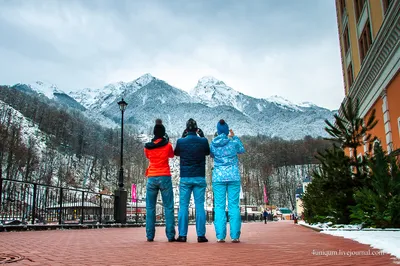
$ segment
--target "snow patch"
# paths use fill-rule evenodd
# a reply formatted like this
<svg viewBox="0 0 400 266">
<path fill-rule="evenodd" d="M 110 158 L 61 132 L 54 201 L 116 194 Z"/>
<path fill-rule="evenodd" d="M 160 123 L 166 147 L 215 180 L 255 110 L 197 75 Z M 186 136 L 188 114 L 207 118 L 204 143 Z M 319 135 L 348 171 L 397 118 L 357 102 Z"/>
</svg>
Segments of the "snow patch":
<svg viewBox="0 0 400 266">
<path fill-rule="evenodd" d="M 322 231 L 321 233 L 332 235 L 354 240 L 360 243 L 369 245 L 374 248 L 381 250 L 386 253 L 388 253 L 400 259 L 400 231 L 367 231 L 361 230 L 363 231 Z"/>
<path fill-rule="evenodd" d="M 392 255 L 400 259 L 400 229 L 396 228 L 390 229 L 362 228 L 362 225 L 356 225 L 332 224 L 332 222 L 323 223 L 309 224 L 303 221 L 299 221 L 299 224 L 318 229 L 322 229 L 321 233 L 327 234 L 344 238 L 351 239 L 360 243 L 364 244 L 369 245 L 373 248 L 375 248 Z"/>
<path fill-rule="evenodd" d="M 0 108 L 5 108 L 11 110 L 12 114 L 12 124 L 16 125 L 21 127 L 21 133 L 22 133 L 21 137 L 24 144 L 28 147 L 31 145 L 35 145 L 32 148 L 36 151 L 38 156 L 41 157 L 42 153 L 46 150 L 46 141 L 47 135 L 41 131 L 35 123 L 28 119 L 21 113 L 17 110 L 8 105 L 0 100 Z M 34 139 L 34 143 L 30 143 L 30 139 Z"/>
<path fill-rule="evenodd" d="M 145 105 L 146 102 L 148 97 L 147 95 L 144 95 L 142 101 L 142 105 Z"/>
<path fill-rule="evenodd" d="M 299 111 L 303 112 L 304 111 L 295 104 L 284 98 L 280 96 L 275 95 L 267 98 L 265 99 L 269 102 L 271 102 L 277 104 L 283 107 L 284 107 L 298 111 Z"/>
<path fill-rule="evenodd" d="M 41 81 L 36 81 L 36 82 L 29 84 L 27 84 L 30 88 L 38 93 L 43 95 L 50 99 L 53 99 L 54 97 L 54 93 L 60 93 L 58 94 L 65 93 L 59 89 L 56 85 L 49 83 Z"/>
<path fill-rule="evenodd" d="M 310 102 L 302 102 L 298 104 L 297 105 L 297 106 L 306 108 L 315 107 L 316 105 Z"/>
</svg>

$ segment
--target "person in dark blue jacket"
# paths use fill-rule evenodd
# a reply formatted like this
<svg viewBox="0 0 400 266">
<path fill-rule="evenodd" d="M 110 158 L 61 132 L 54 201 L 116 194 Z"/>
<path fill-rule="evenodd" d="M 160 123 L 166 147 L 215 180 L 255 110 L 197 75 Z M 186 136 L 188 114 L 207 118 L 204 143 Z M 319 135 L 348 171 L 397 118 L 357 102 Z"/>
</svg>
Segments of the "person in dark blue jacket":
<svg viewBox="0 0 400 266">
<path fill-rule="evenodd" d="M 192 192 L 194 197 L 196 214 L 196 229 L 198 238 L 198 242 L 209 242 L 205 236 L 206 232 L 206 215 L 204 206 L 205 200 L 205 193 L 207 185 L 205 178 L 205 170 L 206 156 L 210 154 L 210 150 L 208 140 L 204 137 L 204 133 L 197 126 L 195 119 L 189 119 L 186 124 L 186 129 L 183 134 L 182 138 L 178 139 L 176 145 L 174 152 L 175 156 L 180 156 L 180 183 L 179 187 L 180 191 L 180 204 L 178 218 L 178 222 L 179 236 L 177 240 L 179 242 L 186 242 L 187 238 L 189 205 L 190 199 Z"/>
</svg>

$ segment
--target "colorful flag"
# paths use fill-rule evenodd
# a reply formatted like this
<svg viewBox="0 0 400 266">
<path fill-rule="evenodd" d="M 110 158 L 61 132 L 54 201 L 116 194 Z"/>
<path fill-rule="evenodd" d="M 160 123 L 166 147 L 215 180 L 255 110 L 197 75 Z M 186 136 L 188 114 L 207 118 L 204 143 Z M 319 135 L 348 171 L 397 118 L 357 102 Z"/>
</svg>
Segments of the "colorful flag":
<svg viewBox="0 0 400 266">
<path fill-rule="evenodd" d="M 132 190 L 131 188 L 132 198 L 132 202 L 136 202 L 137 198 L 136 191 L 136 184 L 132 184 Z"/>
<path fill-rule="evenodd" d="M 268 203 L 268 199 L 266 185 L 264 185 L 264 203 Z"/>
</svg>

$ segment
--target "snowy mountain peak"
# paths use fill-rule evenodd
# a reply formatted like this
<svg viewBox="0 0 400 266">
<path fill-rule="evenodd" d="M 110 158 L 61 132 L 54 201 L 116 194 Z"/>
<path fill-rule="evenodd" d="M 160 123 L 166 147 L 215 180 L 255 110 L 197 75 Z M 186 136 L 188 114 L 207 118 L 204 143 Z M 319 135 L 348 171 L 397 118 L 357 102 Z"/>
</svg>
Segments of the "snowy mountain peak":
<svg viewBox="0 0 400 266">
<path fill-rule="evenodd" d="M 135 80 L 132 82 L 134 82 L 143 86 L 147 85 L 148 84 L 152 81 L 156 79 L 156 78 L 149 73 L 146 73 Z"/>
<path fill-rule="evenodd" d="M 54 97 L 54 93 L 58 93 L 60 94 L 65 93 L 59 89 L 56 85 L 49 83 L 41 81 L 37 81 L 28 85 L 30 88 L 40 94 L 42 94 L 49 98 L 49 99 L 53 99 Z"/>
<path fill-rule="evenodd" d="M 141 88 L 147 85 L 154 80 L 158 80 L 155 77 L 148 73 L 147 73 L 132 81 L 127 83 L 122 81 L 111 83 L 107 85 L 102 88 L 97 88 L 93 89 L 89 88 L 86 88 L 80 91 L 70 92 L 69 95 L 75 99 L 86 108 L 89 109 L 102 110 L 117 99 L 131 93 L 135 92 Z"/>
<path fill-rule="evenodd" d="M 265 99 L 269 102 L 271 102 L 280 105 L 280 106 L 292 109 L 299 111 L 304 111 L 300 108 L 298 107 L 301 107 L 284 98 L 280 96 L 274 95 Z"/>
<path fill-rule="evenodd" d="M 221 86 L 226 86 L 226 85 L 223 81 L 219 80 L 212 76 L 205 76 L 200 79 L 199 79 L 198 83 L 196 87 L 203 86 L 203 87 L 206 86 L 218 85 Z"/>
<path fill-rule="evenodd" d="M 222 81 L 215 78 L 211 76 L 207 76 L 200 79 L 197 84 L 195 88 L 190 92 L 191 96 L 197 101 L 206 105 L 210 107 L 225 105 L 232 106 L 238 110 L 242 110 L 237 98 L 241 94 L 228 86 Z"/>
</svg>

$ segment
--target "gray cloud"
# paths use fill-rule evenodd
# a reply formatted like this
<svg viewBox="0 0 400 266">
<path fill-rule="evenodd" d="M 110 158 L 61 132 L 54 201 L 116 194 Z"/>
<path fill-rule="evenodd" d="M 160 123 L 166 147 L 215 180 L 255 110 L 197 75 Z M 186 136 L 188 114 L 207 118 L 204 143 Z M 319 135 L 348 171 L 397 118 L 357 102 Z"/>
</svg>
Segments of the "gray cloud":
<svg viewBox="0 0 400 266">
<path fill-rule="evenodd" d="M 188 90 L 194 87 L 201 76 L 212 75 L 222 80 L 235 89 L 255 97 L 267 97 L 273 95 L 280 95 L 294 102 L 310 101 L 332 109 L 338 108 L 343 97 L 342 80 L 334 3 L 330 1 L 299 1 L 295 0 L 281 1 L 266 0 L 230 1 L 193 0 L 147 1 L 76 0 L 72 1 L 4 1 L 0 2 L 0 57 L 0 83 L 9 84 L 42 80 L 54 83 L 66 91 L 89 87 L 100 87 L 119 80 L 130 81 L 145 73 L 149 72 L 177 87 Z"/>
</svg>

